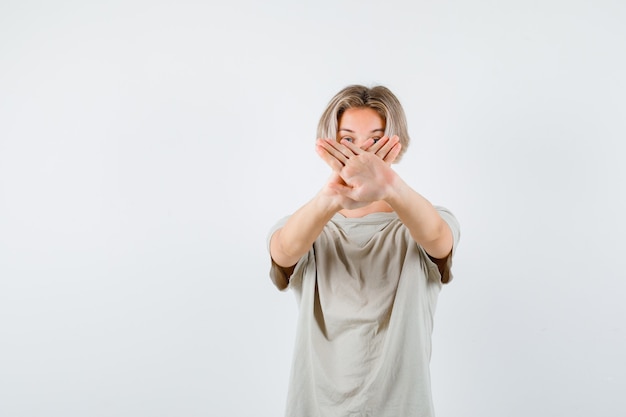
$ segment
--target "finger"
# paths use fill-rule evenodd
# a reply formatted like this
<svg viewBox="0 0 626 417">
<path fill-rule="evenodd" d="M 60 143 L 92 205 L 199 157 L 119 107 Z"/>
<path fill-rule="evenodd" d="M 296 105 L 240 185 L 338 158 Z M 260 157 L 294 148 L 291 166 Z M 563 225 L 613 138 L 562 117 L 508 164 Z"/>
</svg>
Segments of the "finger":
<svg viewBox="0 0 626 417">
<path fill-rule="evenodd" d="M 393 137 L 389 138 L 388 139 L 380 148 L 376 153 L 377 156 L 384 160 L 385 159 L 387 155 L 395 145 L 399 143 L 399 139 L 398 136 L 394 135 Z"/>
<path fill-rule="evenodd" d="M 359 147 L 355 144 L 351 142 L 344 139 L 344 140 L 341 141 L 341 145 L 345 146 L 348 149 L 355 155 L 357 155 L 363 153 L 364 151 Z"/>
<path fill-rule="evenodd" d="M 332 190 L 344 196 L 345 197 L 347 197 L 347 194 L 351 192 L 352 188 L 348 185 L 342 184 L 336 182 L 332 182 L 328 184 L 328 187 Z"/>
<path fill-rule="evenodd" d="M 395 161 L 399 154 L 402 148 L 402 147 L 401 143 L 397 142 L 392 148 L 389 152 L 383 159 L 383 161 L 389 164 L 391 164 Z"/>
<path fill-rule="evenodd" d="M 327 163 L 333 171 L 339 171 L 343 168 L 344 164 L 332 155 L 323 147 L 318 144 L 316 147 L 316 151 L 319 156 Z"/>
<path fill-rule="evenodd" d="M 356 189 L 348 185 L 343 185 L 333 184 L 333 188 L 343 196 L 348 199 L 354 202 L 360 202 L 358 198 L 358 193 Z"/>
<path fill-rule="evenodd" d="M 335 171 L 339 171 L 346 165 L 347 159 L 344 155 L 337 151 L 333 148 L 328 146 L 327 140 L 319 139 L 316 145 L 316 151 L 321 158 Z"/>
<path fill-rule="evenodd" d="M 317 143 L 317 147 L 321 148 L 327 153 L 344 165 L 347 161 L 351 153 L 348 149 L 342 146 L 331 139 L 318 139 Z"/>
<path fill-rule="evenodd" d="M 385 135 L 386 136 L 384 136 L 374 143 L 374 139 L 369 139 L 371 140 L 373 144 L 365 150 L 369 152 L 376 153 L 389 141 L 389 137 Z"/>
<path fill-rule="evenodd" d="M 350 142 L 340 143 L 335 140 L 331 139 L 322 139 L 322 146 L 327 149 L 327 151 L 335 156 L 340 160 L 345 163 L 349 158 L 356 155 L 354 148 L 350 148 L 345 145 L 345 143 L 350 143 Z"/>
<path fill-rule="evenodd" d="M 365 151 L 371 152 L 372 151 L 371 148 L 377 144 L 373 138 L 370 138 L 363 143 L 360 148 Z"/>
<path fill-rule="evenodd" d="M 330 178 L 328 180 L 329 185 L 335 184 L 344 185 L 344 186 L 347 185 L 342 177 L 340 176 L 339 172 L 333 171 L 331 174 Z"/>
</svg>

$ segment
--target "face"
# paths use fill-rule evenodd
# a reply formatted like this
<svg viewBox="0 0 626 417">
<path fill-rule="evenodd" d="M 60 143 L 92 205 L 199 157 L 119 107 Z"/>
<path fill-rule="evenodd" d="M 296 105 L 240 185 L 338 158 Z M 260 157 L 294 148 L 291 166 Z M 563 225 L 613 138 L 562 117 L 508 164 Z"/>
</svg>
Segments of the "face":
<svg viewBox="0 0 626 417">
<path fill-rule="evenodd" d="M 344 111 L 339 121 L 339 125 L 337 135 L 337 141 L 344 139 L 348 140 L 360 147 L 366 141 L 371 138 L 377 141 L 384 135 L 385 123 L 379 114 L 374 109 L 368 108 L 351 108 Z"/>
</svg>

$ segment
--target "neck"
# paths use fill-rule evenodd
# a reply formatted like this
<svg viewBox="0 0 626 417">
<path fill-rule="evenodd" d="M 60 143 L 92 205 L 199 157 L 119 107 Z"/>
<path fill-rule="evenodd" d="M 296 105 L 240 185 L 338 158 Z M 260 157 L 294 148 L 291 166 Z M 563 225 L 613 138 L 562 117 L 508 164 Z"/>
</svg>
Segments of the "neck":
<svg viewBox="0 0 626 417">
<path fill-rule="evenodd" d="M 346 218 L 358 218 L 363 217 L 369 214 L 383 212 L 394 212 L 390 205 L 383 200 L 373 202 L 366 206 L 356 209 L 349 210 L 343 209 L 338 212 Z"/>
</svg>

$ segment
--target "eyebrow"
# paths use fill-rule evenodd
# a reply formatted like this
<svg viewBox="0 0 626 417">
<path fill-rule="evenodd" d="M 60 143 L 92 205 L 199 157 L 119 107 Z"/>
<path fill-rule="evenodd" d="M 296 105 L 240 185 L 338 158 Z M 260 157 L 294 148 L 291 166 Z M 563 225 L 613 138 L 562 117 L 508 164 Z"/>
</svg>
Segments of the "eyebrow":
<svg viewBox="0 0 626 417">
<path fill-rule="evenodd" d="M 380 129 L 375 129 L 370 132 L 371 133 L 379 132 L 383 132 L 384 134 L 384 129 L 382 128 L 378 128 Z M 349 129 L 343 128 L 338 130 L 341 131 L 345 131 L 351 133 L 355 133 L 354 131 Z"/>
</svg>

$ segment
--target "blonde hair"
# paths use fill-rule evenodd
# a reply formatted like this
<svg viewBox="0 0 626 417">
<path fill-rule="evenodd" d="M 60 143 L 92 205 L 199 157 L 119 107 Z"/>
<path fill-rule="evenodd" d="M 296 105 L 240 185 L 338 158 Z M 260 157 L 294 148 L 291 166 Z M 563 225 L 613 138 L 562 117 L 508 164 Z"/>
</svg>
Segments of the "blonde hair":
<svg viewBox="0 0 626 417">
<path fill-rule="evenodd" d="M 351 85 L 343 89 L 332 98 L 322 115 L 318 124 L 317 133 L 317 138 L 336 138 L 340 118 L 347 109 L 356 108 L 371 108 L 379 114 L 385 123 L 385 135 L 390 137 L 397 135 L 402 146 L 400 153 L 396 159 L 398 161 L 406 150 L 410 141 L 405 113 L 397 97 L 387 88 L 383 86 L 375 86 L 371 88 L 360 85 Z"/>
</svg>

